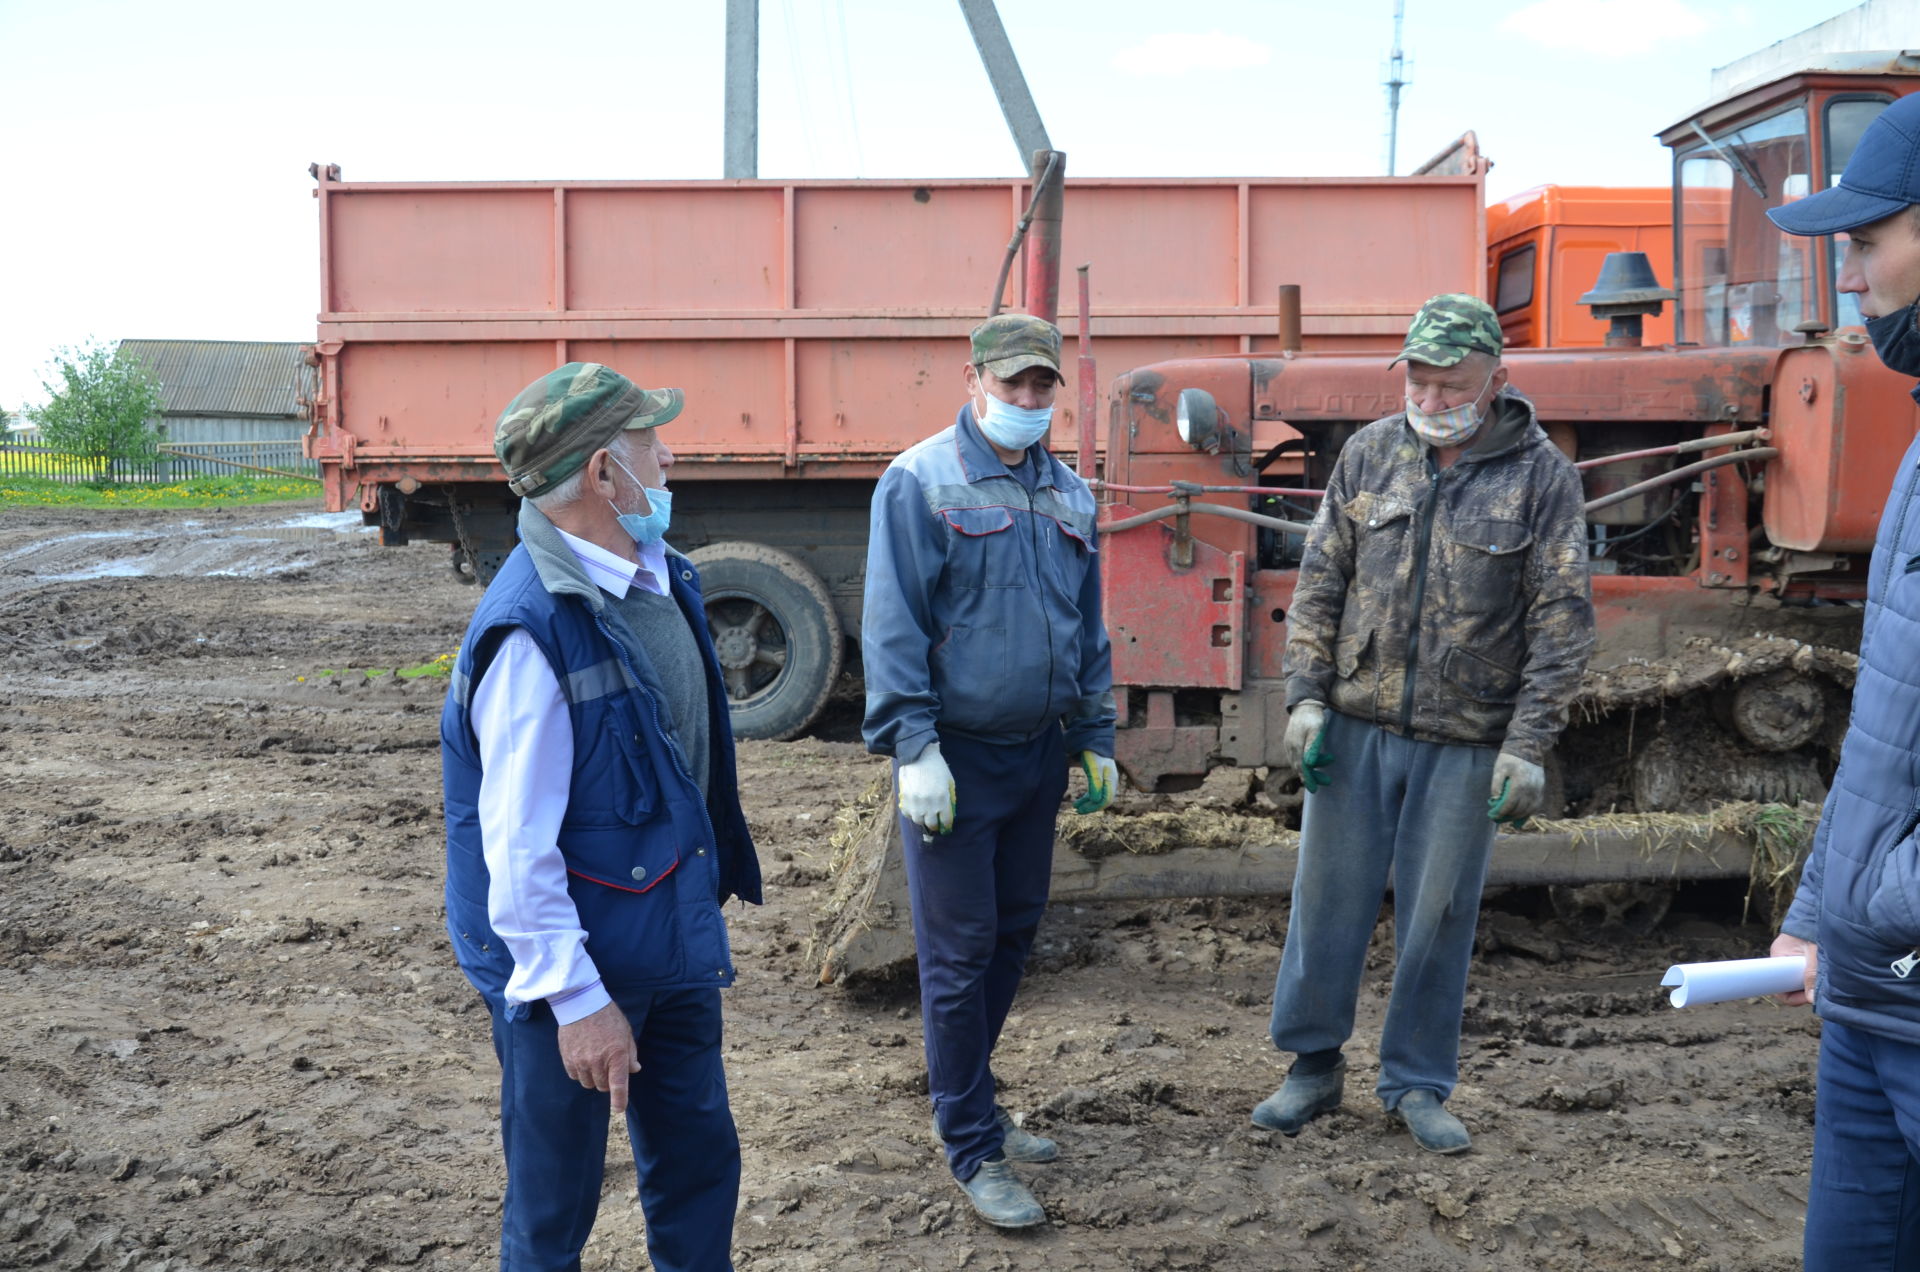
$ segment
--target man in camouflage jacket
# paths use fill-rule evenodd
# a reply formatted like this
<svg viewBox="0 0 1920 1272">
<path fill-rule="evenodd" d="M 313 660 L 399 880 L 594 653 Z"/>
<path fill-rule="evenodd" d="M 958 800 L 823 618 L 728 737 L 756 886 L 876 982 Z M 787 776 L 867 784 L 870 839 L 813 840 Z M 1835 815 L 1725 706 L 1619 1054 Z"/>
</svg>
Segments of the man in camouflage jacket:
<svg viewBox="0 0 1920 1272">
<path fill-rule="evenodd" d="M 1519 822 L 1541 807 L 1546 764 L 1593 644 L 1593 625 L 1581 484 L 1569 460 L 1549 441 L 1527 400 L 1508 388 L 1498 318 L 1482 300 L 1456 293 L 1433 298 L 1417 313 L 1405 344 L 1407 410 L 1364 427 L 1341 450 L 1307 543 L 1288 623 L 1288 753 L 1308 786 L 1291 918 L 1277 979 L 1271 1031 L 1276 1048 L 1297 1055 L 1285 1084 L 1253 1112 L 1255 1123 L 1290 1134 L 1342 1101 L 1345 1059 L 1368 942 L 1392 869 L 1397 963 L 1380 1048 L 1379 1096 L 1430 1152 L 1464 1152 L 1471 1137 L 1444 1105 L 1457 1080 L 1459 1028 L 1476 917 L 1496 820 Z"/>
</svg>

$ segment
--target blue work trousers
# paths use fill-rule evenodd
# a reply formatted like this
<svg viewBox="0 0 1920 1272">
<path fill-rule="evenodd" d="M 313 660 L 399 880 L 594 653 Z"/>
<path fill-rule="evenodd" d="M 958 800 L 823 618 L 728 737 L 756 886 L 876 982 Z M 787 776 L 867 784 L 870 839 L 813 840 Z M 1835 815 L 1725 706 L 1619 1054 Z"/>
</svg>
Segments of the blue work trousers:
<svg viewBox="0 0 1920 1272">
<path fill-rule="evenodd" d="M 935 1120 L 945 1140 L 949 1165 L 958 1180 L 970 1179 L 981 1163 L 1001 1153 L 1004 1136 L 994 1117 L 995 1083 L 989 1061 L 1016 993 L 1048 896 L 1055 821 L 1067 783 L 1063 734 L 1055 727 L 1026 743 L 991 744 L 942 733 L 941 752 L 953 775 L 958 810 L 952 833 L 931 836 L 903 817 L 904 856 L 918 957 L 925 1050 Z"/>
<path fill-rule="evenodd" d="M 1823 1023 L 1817 1082 L 1813 1158 L 1804 1241 L 1805 1272 L 1903 1272 L 1920 1267 L 1920 1045 L 1827 1021 Z"/>
<path fill-rule="evenodd" d="M 1446 1100 L 1457 1083 L 1460 1026 L 1479 903 L 1495 828 L 1486 807 L 1496 753 L 1493 748 L 1410 739 L 1330 709 L 1324 745 L 1332 760 L 1329 785 L 1306 798 L 1298 864 L 1271 1019 L 1272 1042 L 1283 1052 L 1302 1053 L 1339 1049 L 1350 1037 L 1368 945 L 1392 871 L 1396 963 L 1380 1047 L 1379 1097 L 1391 1111 L 1410 1090 L 1426 1088 Z"/>
<path fill-rule="evenodd" d="M 641 1071 L 632 1075 L 626 1116 L 652 1266 L 660 1272 L 731 1272 L 730 1246 L 740 1178 L 740 1146 L 728 1102 L 721 1053 L 722 1014 L 720 990 L 695 989 L 616 998 L 634 1032 Z M 576 1272 L 600 1199 L 610 1115 L 610 1095 L 583 1087 L 564 1072 L 557 1040 L 557 1021 L 543 1002 L 520 1020 L 509 1019 L 500 1002 L 490 1002 L 495 1049 L 502 1069 L 501 1118 L 507 1172 L 500 1259 L 501 1272 Z"/>
</svg>

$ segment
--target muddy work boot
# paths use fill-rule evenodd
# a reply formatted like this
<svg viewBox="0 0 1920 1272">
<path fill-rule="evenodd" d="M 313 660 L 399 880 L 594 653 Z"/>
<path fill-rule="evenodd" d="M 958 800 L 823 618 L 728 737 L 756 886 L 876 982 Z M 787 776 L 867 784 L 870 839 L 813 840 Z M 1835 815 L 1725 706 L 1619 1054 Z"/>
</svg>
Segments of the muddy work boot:
<svg viewBox="0 0 1920 1272">
<path fill-rule="evenodd" d="M 1057 1144 L 1053 1140 L 1032 1134 L 1015 1124 L 1011 1114 L 1002 1106 L 995 1104 L 995 1118 L 1003 1133 L 1003 1153 L 1009 1160 L 1022 1163 L 1044 1163 L 1054 1161 L 1058 1155 Z M 933 1139 L 937 1146 L 945 1146 L 936 1118 L 932 1126 Z"/>
<path fill-rule="evenodd" d="M 1016 1125 L 1010 1113 L 1003 1106 L 995 1105 L 995 1118 L 1004 1135 L 1003 1152 L 1010 1161 L 1025 1163 L 1044 1163 L 1054 1161 L 1058 1155 L 1057 1144 L 1051 1139 L 1035 1135 Z"/>
<path fill-rule="evenodd" d="M 1291 1136 L 1297 1135 L 1308 1122 L 1321 1115 L 1338 1109 L 1342 1104 L 1346 1063 L 1343 1057 L 1330 1070 L 1303 1076 L 1297 1063 L 1282 1086 L 1253 1110 L 1251 1120 L 1255 1125 Z"/>
<path fill-rule="evenodd" d="M 1014 1174 L 1011 1163 L 1003 1156 L 983 1163 L 970 1179 L 958 1182 L 977 1214 L 989 1224 L 1001 1229 L 1025 1229 L 1046 1223 L 1045 1211 L 1029 1189 Z"/>
<path fill-rule="evenodd" d="M 1467 1151 L 1471 1145 L 1471 1137 L 1461 1121 L 1446 1109 L 1435 1092 L 1425 1089 L 1414 1089 L 1403 1096 L 1395 1111 L 1408 1128 L 1416 1143 L 1424 1150 L 1438 1154 L 1451 1155 Z"/>
</svg>

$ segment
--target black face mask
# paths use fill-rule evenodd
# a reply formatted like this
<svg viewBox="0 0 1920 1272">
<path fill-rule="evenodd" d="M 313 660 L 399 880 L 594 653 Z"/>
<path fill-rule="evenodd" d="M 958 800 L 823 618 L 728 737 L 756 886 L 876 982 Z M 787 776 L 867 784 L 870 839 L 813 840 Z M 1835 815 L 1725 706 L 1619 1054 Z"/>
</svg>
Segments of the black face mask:
<svg viewBox="0 0 1920 1272">
<path fill-rule="evenodd" d="M 1920 377 L 1920 328 L 1916 328 L 1916 320 L 1920 318 L 1920 298 L 1894 313 L 1866 321 L 1867 331 L 1883 363 L 1891 369 L 1902 374 Z"/>
</svg>

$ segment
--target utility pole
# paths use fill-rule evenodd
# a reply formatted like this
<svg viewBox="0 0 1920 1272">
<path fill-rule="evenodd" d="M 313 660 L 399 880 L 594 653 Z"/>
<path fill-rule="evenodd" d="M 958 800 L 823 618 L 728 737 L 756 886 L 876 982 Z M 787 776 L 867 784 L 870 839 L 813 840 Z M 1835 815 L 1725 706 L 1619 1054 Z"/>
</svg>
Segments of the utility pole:
<svg viewBox="0 0 1920 1272">
<path fill-rule="evenodd" d="M 1404 13 L 1404 0 L 1394 0 L 1393 41 L 1388 64 L 1388 77 L 1385 83 L 1388 93 L 1388 127 L 1386 176 L 1396 175 L 1397 119 L 1402 88 L 1410 82 L 1405 77 L 1405 60 L 1402 45 L 1402 33 Z"/>
<path fill-rule="evenodd" d="M 1036 152 L 1051 151 L 1052 147 L 993 0 L 958 0 L 1020 155 L 1022 167 L 1028 169 Z"/>
<path fill-rule="evenodd" d="M 758 0 L 727 0 L 725 44 L 724 140 L 723 176 L 727 178 L 757 178 L 758 100 Z"/>
</svg>

